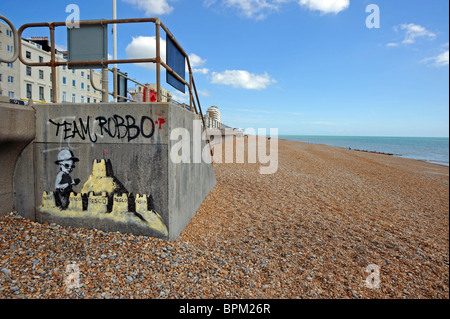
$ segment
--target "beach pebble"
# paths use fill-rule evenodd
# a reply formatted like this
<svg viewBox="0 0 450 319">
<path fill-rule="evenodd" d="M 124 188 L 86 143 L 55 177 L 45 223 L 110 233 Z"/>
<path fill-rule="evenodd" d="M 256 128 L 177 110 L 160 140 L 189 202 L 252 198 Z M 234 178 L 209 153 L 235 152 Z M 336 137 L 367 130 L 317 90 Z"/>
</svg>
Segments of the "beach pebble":
<svg viewBox="0 0 450 319">
<path fill-rule="evenodd" d="M 423 162 L 362 152 L 349 152 L 345 149 L 290 141 L 279 140 L 277 172 L 273 174 L 260 174 L 260 164 L 249 163 L 241 164 L 213 163 L 217 183 L 176 241 L 167 241 L 149 237 L 39 223 L 22 218 L 15 212 L 0 217 L 0 297 L 5 298 L 57 299 L 72 298 L 108 298 L 129 299 L 136 298 L 249 299 L 339 298 L 399 299 L 404 298 L 449 299 L 448 249 L 449 181 L 448 168 Z M 368 277 L 374 282 L 379 279 L 380 288 L 366 287 Z"/>
<path fill-rule="evenodd" d="M 4 268 L 3 267 L 0 271 L 2 273 L 8 276 L 11 274 L 11 270 Z"/>
</svg>

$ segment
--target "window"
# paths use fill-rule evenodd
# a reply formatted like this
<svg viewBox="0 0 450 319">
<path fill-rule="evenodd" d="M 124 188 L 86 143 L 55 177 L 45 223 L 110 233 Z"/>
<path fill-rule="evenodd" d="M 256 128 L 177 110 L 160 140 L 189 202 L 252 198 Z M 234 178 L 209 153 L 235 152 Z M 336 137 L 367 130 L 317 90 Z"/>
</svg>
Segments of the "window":
<svg viewBox="0 0 450 319">
<path fill-rule="evenodd" d="M 73 93 L 72 96 L 72 103 L 75 103 L 76 99 L 76 94 Z"/>
<path fill-rule="evenodd" d="M 9 45 L 7 45 L 7 51 L 9 52 L 13 52 L 13 46 Z"/>
<path fill-rule="evenodd" d="M 13 63 L 8 63 L 8 67 L 13 68 Z"/>
<path fill-rule="evenodd" d="M 43 70 L 39 70 L 39 79 L 44 79 L 44 71 Z"/>
<path fill-rule="evenodd" d="M 65 84 L 67 84 L 66 77 L 63 77 L 62 79 L 62 83 Z"/>
<path fill-rule="evenodd" d="M 84 73 L 85 72 L 81 71 L 81 77 L 84 77 Z"/>
<path fill-rule="evenodd" d="M 75 74 L 75 69 L 72 69 L 72 73 Z"/>
<path fill-rule="evenodd" d="M 95 102 L 93 103 L 97 103 L 97 99 L 95 97 L 93 101 Z"/>
<path fill-rule="evenodd" d="M 84 89 L 84 83 L 82 81 L 81 85 L 81 89 Z"/>
<path fill-rule="evenodd" d="M 0 74 L 0 83 L 2 80 L 2 74 Z"/>
<path fill-rule="evenodd" d="M 26 86 L 26 90 L 27 98 L 30 99 L 32 98 L 32 86 L 31 84 L 27 84 Z"/>
<path fill-rule="evenodd" d="M 14 77 L 12 76 L 8 76 L 8 83 L 14 83 Z"/>
<path fill-rule="evenodd" d="M 31 52 L 30 51 L 26 51 L 26 58 L 31 59 Z"/>
<path fill-rule="evenodd" d="M 43 57 L 41 56 L 39 56 L 39 63 L 43 63 Z"/>
<path fill-rule="evenodd" d="M 8 29 L 6 31 L 7 36 L 12 37 L 12 30 Z"/>
<path fill-rule="evenodd" d="M 88 95 L 87 99 L 87 103 L 91 103 L 91 99 Z"/>
<path fill-rule="evenodd" d="M 75 87 L 76 87 L 76 80 L 72 80 L 72 86 Z"/>
<path fill-rule="evenodd" d="M 84 103 L 84 96 L 81 96 L 81 103 Z"/>
<path fill-rule="evenodd" d="M 32 75 L 31 71 L 31 67 L 30 66 L 26 66 L 26 74 L 27 76 L 31 76 Z"/>
<path fill-rule="evenodd" d="M 14 92 L 10 91 L 9 90 L 8 95 L 10 99 L 14 99 Z"/>
<path fill-rule="evenodd" d="M 87 85 L 87 91 L 90 92 L 90 85 Z"/>
<path fill-rule="evenodd" d="M 66 70 L 66 65 L 63 65 L 62 69 L 65 70 Z"/>
<path fill-rule="evenodd" d="M 90 79 L 90 75 L 88 73 L 87 75 L 87 79 L 89 80 Z"/>
<path fill-rule="evenodd" d="M 53 101 L 53 89 L 50 89 L 50 101 Z"/>
<path fill-rule="evenodd" d="M 67 92 L 63 91 L 62 94 L 62 102 L 67 102 Z"/>
<path fill-rule="evenodd" d="M 39 89 L 39 99 L 40 101 L 44 101 L 44 87 L 40 86 Z"/>
</svg>

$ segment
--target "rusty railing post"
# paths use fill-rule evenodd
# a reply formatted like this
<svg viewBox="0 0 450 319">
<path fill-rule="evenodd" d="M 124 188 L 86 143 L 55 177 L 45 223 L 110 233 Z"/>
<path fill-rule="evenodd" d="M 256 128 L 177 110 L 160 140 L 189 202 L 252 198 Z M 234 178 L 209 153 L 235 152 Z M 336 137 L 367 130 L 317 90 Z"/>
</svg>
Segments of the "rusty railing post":
<svg viewBox="0 0 450 319">
<path fill-rule="evenodd" d="M 109 98 L 108 91 L 109 90 L 108 85 L 108 70 L 107 66 L 102 68 L 102 80 L 101 78 L 102 84 L 102 103 L 107 103 L 109 102 Z"/>
<path fill-rule="evenodd" d="M 155 21 L 156 29 L 156 67 L 157 87 L 157 102 L 161 102 L 161 91 L 160 87 L 161 85 L 160 70 L 161 65 L 160 44 L 160 28 L 161 22 L 159 18 Z"/>
<path fill-rule="evenodd" d="M 57 87 L 56 67 L 55 65 L 56 61 L 55 44 L 55 27 L 54 23 L 50 23 L 49 26 L 50 31 L 51 51 L 51 61 L 52 82 L 52 87 L 53 95 L 52 102 L 54 103 L 58 103 L 58 101 L 57 94 L 58 96 Z"/>
</svg>

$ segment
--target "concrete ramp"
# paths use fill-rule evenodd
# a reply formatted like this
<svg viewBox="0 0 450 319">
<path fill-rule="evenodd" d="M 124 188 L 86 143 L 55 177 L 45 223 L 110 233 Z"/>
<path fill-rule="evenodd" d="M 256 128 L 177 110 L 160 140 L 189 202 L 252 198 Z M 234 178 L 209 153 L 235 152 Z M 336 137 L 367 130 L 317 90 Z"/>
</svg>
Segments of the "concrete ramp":
<svg viewBox="0 0 450 319">
<path fill-rule="evenodd" d="M 54 222 L 62 225 L 122 232 L 174 240 L 187 225 L 216 182 L 211 163 L 194 161 L 193 147 L 198 143 L 203 148 L 207 147 L 201 136 L 195 134 L 195 122 L 199 116 L 170 103 L 110 103 L 106 104 L 49 104 L 35 105 L 36 117 L 36 136 L 33 142 L 27 146 L 18 160 L 14 177 L 15 207 L 24 217 L 41 222 Z M 179 163 L 172 161 L 170 154 L 172 149 L 180 140 L 170 140 L 171 131 L 180 129 L 184 131 L 190 146 L 190 160 Z"/>
</svg>

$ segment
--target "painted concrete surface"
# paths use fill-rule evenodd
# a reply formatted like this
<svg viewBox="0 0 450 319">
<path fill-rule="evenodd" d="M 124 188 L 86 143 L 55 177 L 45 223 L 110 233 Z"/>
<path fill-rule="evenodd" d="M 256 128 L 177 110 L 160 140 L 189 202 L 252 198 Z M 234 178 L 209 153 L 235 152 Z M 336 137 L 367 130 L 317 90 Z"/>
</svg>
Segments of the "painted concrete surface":
<svg viewBox="0 0 450 319">
<path fill-rule="evenodd" d="M 171 164 L 170 148 L 174 142 L 170 140 L 170 131 L 180 125 L 192 133 L 194 121 L 198 116 L 169 103 L 111 103 L 94 105 L 84 104 L 50 104 L 36 105 L 36 139 L 24 151 L 17 164 L 15 179 L 15 207 L 24 217 L 42 222 L 53 222 L 64 225 L 123 232 L 175 240 L 188 223 L 215 184 L 215 179 L 211 163 L 185 163 L 180 166 Z"/>
<path fill-rule="evenodd" d="M 18 105 L 14 104 L 10 104 L 8 98 L 8 103 L 0 103 L 0 118 L 1 122 L 0 129 L 0 216 L 13 211 L 13 200 L 14 196 L 13 189 L 13 178 L 17 160 L 23 149 L 35 138 L 35 120 L 34 111 L 31 107 Z"/>
</svg>

